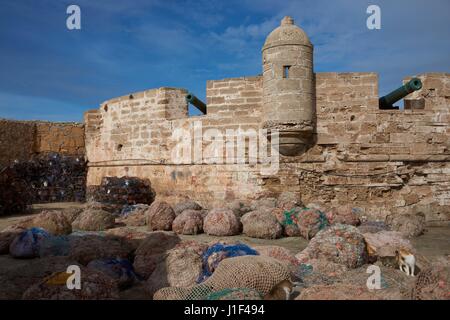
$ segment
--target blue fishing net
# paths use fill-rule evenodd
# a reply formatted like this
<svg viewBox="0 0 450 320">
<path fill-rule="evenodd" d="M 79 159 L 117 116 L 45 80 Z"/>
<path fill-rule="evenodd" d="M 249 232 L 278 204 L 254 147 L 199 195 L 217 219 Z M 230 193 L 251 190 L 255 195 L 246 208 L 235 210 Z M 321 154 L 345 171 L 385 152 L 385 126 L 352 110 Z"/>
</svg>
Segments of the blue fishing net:
<svg viewBox="0 0 450 320">
<path fill-rule="evenodd" d="M 136 209 L 138 207 L 135 205 L 124 205 L 121 210 L 120 215 L 122 217 L 126 217 Z"/>
<path fill-rule="evenodd" d="M 106 274 L 112 278 L 119 281 L 119 285 L 123 286 L 132 284 L 135 280 L 142 280 L 135 272 L 132 264 L 129 260 L 125 259 L 98 259 L 90 262 L 87 267 L 94 269 Z"/>
<path fill-rule="evenodd" d="M 136 276 L 134 271 L 133 266 L 129 260 L 125 259 L 97 259 L 99 260 L 94 260 L 89 263 L 88 266 L 96 269 L 104 271 L 108 273 L 115 278 L 119 278 L 123 276 L 132 277 Z"/>
<path fill-rule="evenodd" d="M 202 266 L 203 264 L 202 272 L 198 278 L 197 283 L 201 283 L 211 276 L 214 271 L 222 260 L 227 258 L 240 256 L 247 255 L 259 255 L 259 253 L 250 247 L 244 244 L 239 243 L 234 245 L 228 245 L 217 243 L 208 248 L 204 253 L 202 257 Z"/>
<path fill-rule="evenodd" d="M 18 235 L 18 237 L 13 240 L 10 247 L 10 251 L 11 255 L 17 258 L 31 258 L 39 256 L 40 245 L 43 239 L 50 237 L 50 234 L 42 228 L 33 227 L 24 231 Z"/>
<path fill-rule="evenodd" d="M 140 209 L 144 209 L 148 208 L 148 205 L 142 204 L 134 204 L 132 205 L 124 205 L 121 210 L 119 214 L 120 217 L 124 218 L 135 212 L 135 211 Z"/>
<path fill-rule="evenodd" d="M 67 236 L 50 236 L 50 237 L 43 239 L 40 245 L 40 249 L 39 253 L 40 257 L 53 256 L 67 256 L 70 251 L 70 238 Z"/>
</svg>

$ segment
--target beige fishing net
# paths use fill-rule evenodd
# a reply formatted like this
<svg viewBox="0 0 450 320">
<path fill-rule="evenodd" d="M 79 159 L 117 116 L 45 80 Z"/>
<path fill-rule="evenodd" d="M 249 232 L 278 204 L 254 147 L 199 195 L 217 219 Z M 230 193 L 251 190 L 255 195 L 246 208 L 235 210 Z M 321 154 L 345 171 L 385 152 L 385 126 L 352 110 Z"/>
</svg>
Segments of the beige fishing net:
<svg viewBox="0 0 450 320">
<path fill-rule="evenodd" d="M 413 288 L 411 291 L 411 298 L 414 300 L 450 300 L 450 267 L 442 265 L 437 264 L 425 269 L 419 273 L 417 277 Z"/>
<path fill-rule="evenodd" d="M 283 280 L 290 279 L 290 273 L 286 266 L 273 258 L 261 256 L 255 256 L 242 256 L 225 259 L 217 267 L 212 276 L 202 283 L 189 288 L 169 287 L 163 288 L 157 291 L 153 296 L 154 300 L 202 300 L 214 298 L 221 299 L 220 292 L 229 293 L 229 289 L 240 289 L 244 288 L 257 291 L 262 296 L 266 295 L 276 285 Z"/>
</svg>

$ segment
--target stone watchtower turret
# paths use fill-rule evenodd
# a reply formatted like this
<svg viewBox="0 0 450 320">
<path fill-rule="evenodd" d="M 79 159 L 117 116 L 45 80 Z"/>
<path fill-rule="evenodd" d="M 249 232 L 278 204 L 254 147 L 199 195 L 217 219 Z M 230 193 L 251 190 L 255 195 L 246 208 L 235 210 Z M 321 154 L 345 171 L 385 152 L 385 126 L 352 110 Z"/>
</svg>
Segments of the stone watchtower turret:
<svg viewBox="0 0 450 320">
<path fill-rule="evenodd" d="M 313 46 L 305 32 L 294 24 L 294 20 L 290 17 L 284 17 L 280 25 L 268 35 L 262 49 L 263 63 L 263 128 L 270 130 L 279 129 L 280 144 L 279 151 L 282 155 L 291 156 L 301 154 L 311 142 L 314 125 L 313 84 Z"/>
</svg>

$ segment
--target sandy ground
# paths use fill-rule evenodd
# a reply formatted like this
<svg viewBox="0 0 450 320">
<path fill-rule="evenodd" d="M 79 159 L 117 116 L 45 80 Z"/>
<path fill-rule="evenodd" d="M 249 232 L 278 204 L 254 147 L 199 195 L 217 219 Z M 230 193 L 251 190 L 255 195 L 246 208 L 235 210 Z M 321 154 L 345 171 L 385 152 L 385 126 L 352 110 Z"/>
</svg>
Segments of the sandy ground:
<svg viewBox="0 0 450 320">
<path fill-rule="evenodd" d="M 65 203 L 57 203 L 37 204 L 33 205 L 29 213 L 7 216 L 0 216 L 0 231 L 11 225 L 15 224 L 21 219 L 25 217 L 31 216 L 38 213 L 43 210 L 60 210 L 80 207 L 84 204 L 75 202 L 67 202 Z"/>
<path fill-rule="evenodd" d="M 257 239 L 248 237 L 241 235 L 237 236 L 231 236 L 225 238 L 232 241 L 237 240 L 252 245 L 275 245 L 284 247 L 294 253 L 296 253 L 304 249 L 309 242 L 300 237 L 285 238 L 273 240 Z M 11 225 L 15 224 L 21 219 L 37 214 L 42 210 L 63 210 L 65 209 L 81 207 L 84 203 L 70 202 L 65 203 L 59 203 L 37 204 L 33 205 L 29 213 L 4 217 L 0 217 L 0 231 Z M 194 240 L 202 242 L 210 242 L 216 240 L 222 239 L 225 237 L 217 237 L 204 234 L 198 235 L 181 235 L 180 237 L 184 240 Z M 139 230 L 146 231 L 146 227 L 138 227 L 135 229 Z"/>
<path fill-rule="evenodd" d="M 428 227 L 424 235 L 410 240 L 419 253 L 428 258 L 437 256 L 450 255 L 450 226 L 445 227 Z M 274 245 L 281 246 L 286 248 L 295 254 L 304 249 L 309 242 L 300 237 L 288 237 L 274 240 L 258 239 L 247 237 L 243 235 L 225 237 L 230 240 L 238 240 L 250 245 Z M 37 204 L 33 205 L 30 213 L 4 217 L 0 217 L 0 231 L 23 218 L 37 213 L 44 209 L 49 210 L 58 210 L 79 207 L 83 205 L 82 203 L 70 202 L 65 203 L 59 203 Z M 181 235 L 182 239 L 206 242 L 223 239 L 224 237 L 217 237 L 204 234 L 198 235 Z"/>
<path fill-rule="evenodd" d="M 446 227 L 428 227 L 424 235 L 410 240 L 417 251 L 417 252 L 429 261 L 433 260 L 437 257 L 450 256 L 450 226 Z M 291 253 L 295 254 L 307 247 L 308 241 L 300 237 L 288 237 L 274 240 L 258 239 L 247 237 L 242 235 L 227 237 L 217 237 L 204 234 L 198 235 L 181 235 L 182 240 L 193 240 L 201 242 L 211 242 L 215 240 L 225 239 L 230 240 L 238 240 L 249 245 L 275 245 L 287 248 Z M 61 210 L 69 208 L 80 207 L 83 203 L 52 203 L 50 204 L 38 204 L 33 206 L 30 212 L 26 214 L 4 217 L 0 217 L 0 231 L 9 226 L 15 223 L 22 218 L 36 214 L 42 210 Z M 29 263 L 29 260 L 14 259 L 8 255 L 0 255 L 0 275 L 7 274 L 14 269 L 22 267 Z M 120 293 L 120 299 L 150 299 L 141 284 Z M 138 227 L 139 230 L 146 230 L 146 227 Z"/>
</svg>

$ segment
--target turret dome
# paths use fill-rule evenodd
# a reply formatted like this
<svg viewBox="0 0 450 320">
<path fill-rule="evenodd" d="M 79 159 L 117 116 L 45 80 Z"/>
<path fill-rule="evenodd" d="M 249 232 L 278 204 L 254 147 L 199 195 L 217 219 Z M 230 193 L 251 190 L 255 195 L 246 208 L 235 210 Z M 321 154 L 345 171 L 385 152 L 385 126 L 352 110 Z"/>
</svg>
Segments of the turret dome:
<svg viewBox="0 0 450 320">
<path fill-rule="evenodd" d="M 272 47 L 283 45 L 302 45 L 312 47 L 312 45 L 307 35 L 302 29 L 295 25 L 292 17 L 286 16 L 281 21 L 280 26 L 273 30 L 267 37 L 262 50 Z"/>
</svg>

